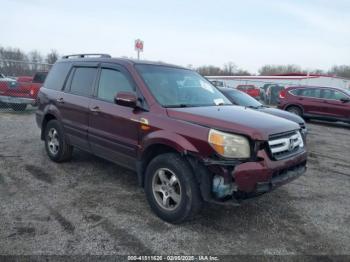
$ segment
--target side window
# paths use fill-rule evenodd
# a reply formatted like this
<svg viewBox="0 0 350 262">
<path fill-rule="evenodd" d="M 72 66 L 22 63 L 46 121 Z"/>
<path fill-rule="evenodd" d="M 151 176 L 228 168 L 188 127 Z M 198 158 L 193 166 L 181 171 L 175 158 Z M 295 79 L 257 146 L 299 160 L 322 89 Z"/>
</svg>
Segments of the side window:
<svg viewBox="0 0 350 262">
<path fill-rule="evenodd" d="M 97 70 L 96 68 L 81 67 L 77 67 L 75 70 L 72 80 L 70 91 L 71 93 L 84 96 L 90 96 L 92 93 L 92 88 L 93 82 L 95 78 Z"/>
<path fill-rule="evenodd" d="M 71 63 L 67 63 L 61 62 L 62 63 L 57 63 L 53 66 L 45 80 L 44 84 L 45 88 L 57 90 L 61 90 L 62 88 L 68 73 L 71 67 Z"/>
<path fill-rule="evenodd" d="M 116 94 L 121 91 L 134 91 L 134 89 L 132 85 L 127 78 L 123 73 L 117 70 L 111 69 L 107 69 L 103 68 L 101 71 L 100 79 L 99 81 L 97 97 L 102 99 L 105 100 L 113 102 Z"/>
<path fill-rule="evenodd" d="M 290 93 L 296 96 L 300 96 L 301 95 L 301 91 L 303 90 L 299 89 L 293 89 L 295 90 L 291 90 Z"/>
<path fill-rule="evenodd" d="M 303 96 L 307 97 L 320 98 L 321 94 L 320 95 L 321 91 L 320 93 L 321 90 L 317 88 L 311 88 L 309 89 L 305 89 L 301 90 L 300 95 Z"/>
<path fill-rule="evenodd" d="M 337 100 L 344 99 L 348 99 L 348 97 L 344 94 L 340 92 L 336 91 L 335 92 L 335 99 Z"/>
<path fill-rule="evenodd" d="M 45 79 L 47 75 L 47 73 L 45 72 L 39 72 L 41 73 L 36 73 L 34 77 L 32 82 L 35 83 L 44 83 Z"/>
<path fill-rule="evenodd" d="M 329 89 L 324 89 L 322 93 L 322 98 L 326 99 L 339 100 L 343 98 L 347 98 L 348 97 L 344 94 L 335 90 Z"/>
</svg>

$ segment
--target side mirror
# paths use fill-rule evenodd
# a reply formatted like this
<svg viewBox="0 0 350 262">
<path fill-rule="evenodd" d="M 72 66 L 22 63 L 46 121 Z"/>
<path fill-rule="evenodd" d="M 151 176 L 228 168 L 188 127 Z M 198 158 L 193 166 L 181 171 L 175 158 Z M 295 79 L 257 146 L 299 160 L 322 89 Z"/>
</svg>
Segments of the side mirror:
<svg viewBox="0 0 350 262">
<path fill-rule="evenodd" d="M 137 104 L 137 100 L 138 100 L 137 96 L 134 92 L 130 92 L 122 91 L 117 93 L 114 99 L 115 99 L 115 103 L 118 105 L 134 108 L 136 108 Z"/>
<path fill-rule="evenodd" d="M 344 103 L 350 102 L 350 98 L 341 98 L 340 101 Z"/>
</svg>

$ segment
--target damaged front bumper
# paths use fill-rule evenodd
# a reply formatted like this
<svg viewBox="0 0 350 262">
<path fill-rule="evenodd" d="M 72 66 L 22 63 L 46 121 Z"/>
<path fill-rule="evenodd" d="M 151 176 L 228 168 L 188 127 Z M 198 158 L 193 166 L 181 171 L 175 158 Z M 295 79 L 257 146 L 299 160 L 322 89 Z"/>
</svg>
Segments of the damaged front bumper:
<svg viewBox="0 0 350 262">
<path fill-rule="evenodd" d="M 306 172 L 307 154 L 305 150 L 289 158 L 276 161 L 271 160 L 265 150 L 260 150 L 257 155 L 257 160 L 253 162 L 240 162 L 229 160 L 210 160 L 204 161 L 204 168 L 206 171 L 209 178 L 201 181 L 201 188 L 204 199 L 209 202 L 229 204 L 238 204 L 245 199 L 255 197 L 273 190 L 278 187 L 292 181 Z M 232 183 L 234 190 L 233 194 L 223 199 L 217 199 L 213 193 L 212 180 L 215 175 L 223 176 L 226 183 Z M 203 174 L 201 176 L 203 179 Z"/>
</svg>

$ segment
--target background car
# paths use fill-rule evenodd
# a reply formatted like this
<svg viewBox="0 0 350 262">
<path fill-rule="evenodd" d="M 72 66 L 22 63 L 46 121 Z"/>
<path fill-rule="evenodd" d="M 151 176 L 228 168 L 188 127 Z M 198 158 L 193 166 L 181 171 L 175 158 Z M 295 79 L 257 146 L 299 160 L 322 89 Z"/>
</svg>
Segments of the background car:
<svg viewBox="0 0 350 262">
<path fill-rule="evenodd" d="M 0 79 L 0 101 L 1 107 L 9 107 L 16 111 L 24 111 L 27 107 L 27 105 L 36 105 L 36 101 L 39 90 L 46 78 L 48 72 L 37 72 L 33 77 L 23 76 L 18 77 L 16 80 L 2 76 Z"/>
<path fill-rule="evenodd" d="M 237 89 L 245 93 L 246 93 L 252 97 L 256 99 L 260 99 L 260 89 L 254 85 L 239 85 L 235 88 Z"/>
<path fill-rule="evenodd" d="M 238 90 L 233 89 L 229 88 L 219 88 L 219 89 L 233 104 L 247 107 L 266 113 L 287 119 L 288 120 L 295 122 L 300 126 L 305 137 L 307 130 L 305 122 L 301 117 L 291 113 L 278 109 L 269 107 L 261 103 L 255 99 L 245 93 Z"/>
<path fill-rule="evenodd" d="M 332 121 L 339 121 L 350 122 L 350 91 L 344 89 L 327 87 L 316 87 L 301 86 L 297 87 L 290 87 L 280 92 L 278 108 L 288 111 L 305 118 L 311 118 Z"/>
</svg>

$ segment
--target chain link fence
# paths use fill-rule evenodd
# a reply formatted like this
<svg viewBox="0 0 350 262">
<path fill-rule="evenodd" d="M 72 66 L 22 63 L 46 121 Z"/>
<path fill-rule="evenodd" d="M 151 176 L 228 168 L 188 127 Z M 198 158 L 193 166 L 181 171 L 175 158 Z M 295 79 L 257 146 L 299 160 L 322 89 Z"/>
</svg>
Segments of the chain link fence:
<svg viewBox="0 0 350 262">
<path fill-rule="evenodd" d="M 45 80 L 46 76 L 52 65 L 52 64 L 23 61 L 8 59 L 0 59 L 0 112 L 10 112 L 23 113 L 35 110 L 37 105 L 36 101 L 39 90 Z"/>
</svg>

